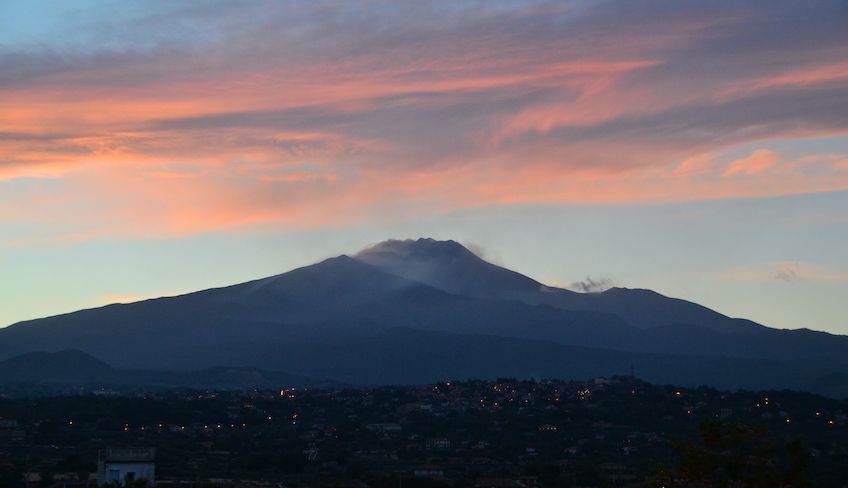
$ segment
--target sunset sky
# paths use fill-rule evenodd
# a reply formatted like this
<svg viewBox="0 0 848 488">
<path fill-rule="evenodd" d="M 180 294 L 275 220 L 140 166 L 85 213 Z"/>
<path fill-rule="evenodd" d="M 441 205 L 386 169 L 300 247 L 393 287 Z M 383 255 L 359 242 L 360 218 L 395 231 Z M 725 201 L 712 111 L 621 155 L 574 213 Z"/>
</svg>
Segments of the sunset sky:
<svg viewBox="0 0 848 488">
<path fill-rule="evenodd" d="M 848 331 L 848 4 L 844 1 L 687 2 L 683 1 L 465 2 L 239 2 L 57 1 L 3 0 L 0 4 L 0 325 L 110 303 L 185 292 L 271 275 L 385 239 L 427 236 L 464 242 L 490 260 L 552 285 L 571 286 L 587 277 L 617 286 L 649 288 L 775 327 Z"/>
</svg>

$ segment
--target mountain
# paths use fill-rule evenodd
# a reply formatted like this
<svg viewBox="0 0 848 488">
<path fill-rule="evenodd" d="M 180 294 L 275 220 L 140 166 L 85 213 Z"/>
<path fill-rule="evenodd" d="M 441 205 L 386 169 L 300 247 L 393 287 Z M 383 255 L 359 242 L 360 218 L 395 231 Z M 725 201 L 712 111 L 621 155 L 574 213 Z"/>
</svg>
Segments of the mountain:
<svg viewBox="0 0 848 488">
<path fill-rule="evenodd" d="M 119 367 L 149 369 L 183 368 L 194 369 L 224 364 L 263 367 L 268 364 L 265 357 L 230 357 L 225 354 L 234 344 L 246 341 L 253 343 L 276 342 L 306 337 L 322 338 L 365 334 L 401 326 L 429 330 L 442 330 L 463 333 L 483 333 L 530 338 L 548 338 L 580 345 L 616 344 L 622 347 L 634 340 L 632 328 L 615 316 L 583 311 L 566 311 L 508 301 L 486 301 L 452 294 L 390 274 L 345 255 L 283 274 L 228 287 L 128 304 L 119 304 L 15 324 L 0 331 L 0 341 L 7 356 L 34 350 L 82 349 Z M 224 363 L 205 360 L 202 355 L 209 355 Z"/>
<path fill-rule="evenodd" d="M 112 377 L 114 370 L 107 364 L 78 350 L 65 350 L 54 353 L 40 352 L 32 352 L 0 362 L 0 383 L 49 382 L 68 383 L 104 380 Z"/>
<path fill-rule="evenodd" d="M 832 363 L 809 361 L 784 361 L 750 358 L 732 358 L 721 356 L 693 356 L 632 352 L 564 345 L 549 341 L 474 334 L 465 334 L 397 328 L 366 336 L 336 338 L 320 341 L 297 341 L 291 344 L 292 353 L 279 359 L 278 368 L 313 377 L 331 377 L 350 384 L 379 385 L 383 384 L 428 383 L 448 379 L 494 378 L 498 377 L 587 379 L 601 376 L 628 375 L 633 367 L 638 377 L 654 383 L 696 386 L 705 384 L 725 389 L 793 389 L 840 397 L 848 393 L 848 378 L 832 374 L 824 382 L 821 373 L 835 367 Z M 322 358 L 318 362 L 309 358 Z"/>
<path fill-rule="evenodd" d="M 828 388 L 839 388 L 839 374 L 847 372 L 848 337 L 805 330 L 780 330 L 725 316 L 701 306 L 646 290 L 612 289 L 598 293 L 582 293 L 546 286 L 528 277 L 485 261 L 455 241 L 416 240 L 382 242 L 351 257 L 344 255 L 267 278 L 178 296 L 113 305 L 14 324 L 0 331 L 0 359 L 36 351 L 76 349 L 92 355 L 121 370 L 194 371 L 215 367 L 252 368 L 353 383 L 407 382 L 479 374 L 494 375 L 578 377 L 583 374 L 608 374 L 624 372 L 631 362 L 658 381 L 677 371 L 694 381 L 712 384 L 803 388 L 817 380 Z M 454 345 L 465 342 L 469 355 Z"/>
<path fill-rule="evenodd" d="M 33 352 L 14 357 L 0 362 L 0 384 L 66 384 L 87 385 L 185 387 L 208 388 L 244 388 L 248 387 L 277 388 L 281 386 L 339 386 L 337 382 L 318 380 L 302 376 L 253 368 L 221 367 L 209 368 L 197 371 L 163 371 L 117 370 L 104 362 L 78 350 L 64 350 L 53 353 L 41 352 Z"/>
<path fill-rule="evenodd" d="M 498 299 L 520 297 L 542 292 L 547 287 L 528 277 L 485 261 L 460 244 L 452 240 L 440 241 L 428 238 L 415 240 L 388 240 L 362 250 L 354 256 L 357 260 L 367 263 L 391 274 L 404 277 L 458 295 Z M 578 295 L 577 293 L 564 290 L 567 294 Z"/>
<path fill-rule="evenodd" d="M 234 389 L 255 388 L 276 389 L 282 386 L 309 387 L 340 387 L 345 385 L 336 381 L 316 379 L 304 376 L 281 372 L 249 367 L 214 367 L 195 371 L 147 371 L 135 370 L 117 371 L 110 384 L 125 386 L 154 386 L 168 388 L 182 387 L 220 389 Z"/>
<path fill-rule="evenodd" d="M 371 334 L 321 339 L 302 337 L 279 343 L 236 343 L 230 352 L 273 357 L 269 364 L 296 374 L 251 367 L 222 366 L 188 371 L 119 370 L 81 351 L 68 350 L 51 353 L 29 353 L 0 362 L 0 385 L 41 384 L 67 384 L 117 388 L 123 387 L 194 388 L 227 389 L 297 387 L 342 387 L 346 385 L 369 385 L 427 383 L 443 380 L 504 377 L 563 378 L 585 379 L 602 376 L 627 374 L 637 364 L 639 377 L 657 383 L 694 386 L 704 384 L 730 389 L 767 389 L 790 388 L 838 397 L 848 396 L 848 374 L 832 373 L 821 376 L 823 364 L 723 357 L 664 355 L 570 346 L 544 341 L 496 336 L 394 328 Z M 268 354 L 283 348 L 291 351 L 284 355 Z"/>
<path fill-rule="evenodd" d="M 355 258 L 392 274 L 420 282 L 451 293 L 481 298 L 518 300 L 530 304 L 545 304 L 567 310 L 590 310 L 618 315 L 632 325 L 641 328 L 648 328 L 681 324 L 699 325 L 720 332 L 741 332 L 762 326 L 749 321 L 733 319 L 695 303 L 667 297 L 650 290 L 641 289 L 611 288 L 603 292 L 583 293 L 545 285 L 519 273 L 488 263 L 454 240 L 438 241 L 431 239 L 389 240 L 370 247 L 356 254 Z"/>
<path fill-rule="evenodd" d="M 440 241 L 425 238 L 416 240 L 388 240 L 370 247 L 356 254 L 355 258 L 389 273 L 423 283 L 448 292 L 482 299 L 518 301 L 530 305 L 546 305 L 568 311 L 591 311 L 622 318 L 628 325 L 646 331 L 632 339 L 625 348 L 644 351 L 695 354 L 714 354 L 775 359 L 816 359 L 827 358 L 842 362 L 848 349 L 848 337 L 813 331 L 808 329 L 784 330 L 769 328 L 746 319 L 732 318 L 700 305 L 685 300 L 667 297 L 651 290 L 641 289 L 613 288 L 600 292 L 582 293 L 545 285 L 521 274 L 485 261 L 454 240 Z"/>
</svg>

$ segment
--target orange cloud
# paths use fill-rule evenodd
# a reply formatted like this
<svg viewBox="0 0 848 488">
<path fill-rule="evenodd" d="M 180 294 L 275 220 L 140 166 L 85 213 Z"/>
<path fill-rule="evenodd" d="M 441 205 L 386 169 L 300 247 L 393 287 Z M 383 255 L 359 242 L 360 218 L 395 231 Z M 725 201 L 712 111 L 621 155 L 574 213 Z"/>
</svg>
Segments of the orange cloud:
<svg viewBox="0 0 848 488">
<path fill-rule="evenodd" d="M 837 62 L 791 70 L 781 74 L 761 78 L 746 86 L 745 89 L 752 90 L 762 90 L 771 88 L 791 86 L 805 86 L 835 82 L 844 81 L 848 81 L 848 60 L 844 60 Z"/>
<path fill-rule="evenodd" d="M 774 152 L 766 149 L 757 149 L 750 156 L 732 161 L 722 175 L 727 176 L 734 176 L 739 174 L 746 175 L 755 175 L 763 172 L 774 166 L 778 159 L 778 155 Z"/>
<path fill-rule="evenodd" d="M 825 171 L 835 162 L 831 155 L 781 163 L 781 171 L 764 171 L 780 157 L 771 150 L 758 150 L 723 169 L 716 163 L 720 156 L 707 152 L 661 168 L 637 167 L 626 170 L 611 168 L 571 168 L 553 159 L 520 166 L 483 161 L 411 169 L 376 166 L 349 168 L 323 163 L 309 169 L 285 164 L 230 160 L 231 155 L 174 169 L 145 160 L 100 159 L 64 176 L 57 187 L 33 192 L 14 217 L 22 221 L 41 222 L 51 233 L 24 240 L 7 241 L 6 245 L 25 245 L 41 242 L 70 242 L 114 235 L 131 236 L 178 236 L 222 230 L 295 229 L 316 228 L 407 219 L 489 205 L 587 203 L 658 203 L 704 199 L 761 197 L 848 189 L 848 174 Z M 724 178 L 731 167 L 750 178 Z"/>
<path fill-rule="evenodd" d="M 675 168 L 674 173 L 675 175 L 684 176 L 699 175 L 709 173 L 713 169 L 715 164 L 714 159 L 715 155 L 712 153 L 706 153 L 693 156 L 685 159 Z"/>
<path fill-rule="evenodd" d="M 65 174 L 69 169 L 66 164 L 51 162 L 41 162 L 37 163 L 17 161 L 9 164 L 0 165 L 0 181 L 26 177 L 35 178 L 58 178 Z"/>
<path fill-rule="evenodd" d="M 550 5 L 505 12 L 438 13 L 425 22 L 384 29 L 333 17 L 325 11 L 305 19 L 303 32 L 285 34 L 257 25 L 225 34 L 217 45 L 163 46 L 143 52 L 75 53 L 30 75 L 27 66 L 40 63 L 36 55 L 0 82 L 0 220 L 30 223 L 38 231 L 14 239 L 17 244 L 39 241 L 64 242 L 114 235 L 167 236 L 231 229 L 315 227 L 404 218 L 480 206 L 515 203 L 574 203 L 659 202 L 782 195 L 847 189 L 845 155 L 809 160 L 785 160 L 769 148 L 770 141 L 848 135 L 843 105 L 848 68 L 841 50 L 816 51 L 817 66 L 810 68 L 796 60 L 812 59 L 810 53 L 775 57 L 756 50 L 737 53 L 747 69 L 732 69 L 726 51 L 711 52 L 712 46 L 754 33 L 744 28 L 752 12 L 655 12 L 625 24 L 611 23 L 601 7 L 584 13 Z M 752 144 L 763 146 L 748 156 L 726 164 L 727 151 Z M 802 95 L 768 98 L 773 88 L 792 86 Z"/>
<path fill-rule="evenodd" d="M 318 181 L 324 181 L 333 182 L 338 178 L 334 175 L 323 175 L 306 172 L 294 172 L 296 173 L 278 174 L 264 174 L 260 176 L 261 181 L 273 182 L 300 183 Z"/>
</svg>

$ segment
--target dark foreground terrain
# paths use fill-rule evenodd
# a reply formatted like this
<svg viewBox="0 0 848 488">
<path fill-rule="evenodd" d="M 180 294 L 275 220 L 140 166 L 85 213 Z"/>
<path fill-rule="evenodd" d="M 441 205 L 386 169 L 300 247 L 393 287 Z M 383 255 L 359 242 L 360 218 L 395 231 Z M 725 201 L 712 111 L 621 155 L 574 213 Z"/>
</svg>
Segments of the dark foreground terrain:
<svg viewBox="0 0 848 488">
<path fill-rule="evenodd" d="M 706 388 L 689 389 L 652 385 L 626 376 L 582 382 L 500 380 L 449 382 L 421 386 L 311 390 L 295 389 L 236 391 L 159 390 L 100 390 L 56 385 L 6 387 L 0 400 L 0 487 L 81 486 L 73 482 L 95 472 L 98 450 L 110 447 L 155 447 L 158 486 L 281 487 L 404 487 L 429 486 L 525 487 L 593 486 L 848 486 L 848 402 L 799 392 L 724 392 Z"/>
</svg>

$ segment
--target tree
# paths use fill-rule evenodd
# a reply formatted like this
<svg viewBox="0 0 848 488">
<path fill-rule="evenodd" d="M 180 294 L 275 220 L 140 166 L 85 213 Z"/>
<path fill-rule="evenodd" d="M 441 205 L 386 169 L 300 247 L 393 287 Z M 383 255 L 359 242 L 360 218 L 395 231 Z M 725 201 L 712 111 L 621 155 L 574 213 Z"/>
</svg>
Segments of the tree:
<svg viewBox="0 0 848 488">
<path fill-rule="evenodd" d="M 675 467 L 659 467 L 657 479 L 658 486 L 671 487 L 682 486 L 696 488 L 731 487 L 748 488 L 798 488 L 810 486 L 807 480 L 809 456 L 799 441 L 784 443 L 770 437 L 765 427 L 752 427 L 737 423 L 706 419 L 699 427 L 700 437 L 697 441 L 679 442 L 674 445 L 679 459 Z"/>
<path fill-rule="evenodd" d="M 0 486 L 5 487 L 13 488 L 24 487 L 24 475 L 21 469 L 12 465 L 4 466 L 0 467 Z"/>
</svg>

